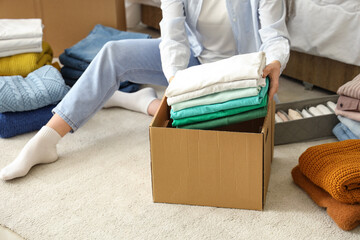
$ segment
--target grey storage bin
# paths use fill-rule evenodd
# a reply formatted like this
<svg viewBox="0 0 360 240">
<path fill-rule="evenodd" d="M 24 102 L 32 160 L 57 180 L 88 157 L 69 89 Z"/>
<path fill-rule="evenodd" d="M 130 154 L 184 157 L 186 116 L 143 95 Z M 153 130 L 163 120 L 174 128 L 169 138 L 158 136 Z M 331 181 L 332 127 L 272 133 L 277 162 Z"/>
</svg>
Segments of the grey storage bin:
<svg viewBox="0 0 360 240">
<path fill-rule="evenodd" d="M 335 113 L 331 114 L 296 120 L 292 120 L 287 122 L 275 123 L 274 145 L 276 145 L 292 143 L 305 141 L 319 139 L 329 137 L 334 137 L 332 130 L 339 121 Z M 287 112 L 289 108 L 302 110 L 302 109 L 311 107 L 319 104 L 323 104 L 326 106 L 327 101 L 331 101 L 336 104 L 339 95 L 332 95 L 330 96 L 306 100 L 284 103 L 276 104 L 276 111 L 281 110 Z"/>
</svg>

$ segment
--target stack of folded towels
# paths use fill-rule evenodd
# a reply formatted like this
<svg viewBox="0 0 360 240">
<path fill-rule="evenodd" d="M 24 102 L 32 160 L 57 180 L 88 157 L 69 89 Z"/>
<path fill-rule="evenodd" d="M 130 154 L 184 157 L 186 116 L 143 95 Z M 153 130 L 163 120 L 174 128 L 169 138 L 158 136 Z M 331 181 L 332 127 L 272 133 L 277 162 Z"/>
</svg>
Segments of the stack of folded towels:
<svg viewBox="0 0 360 240">
<path fill-rule="evenodd" d="M 265 66 L 265 52 L 257 52 L 252 53 L 234 56 L 230 58 L 214 62 L 191 67 L 177 72 L 168 87 L 165 93 L 168 105 L 171 106 L 171 117 L 173 120 L 172 125 L 179 128 L 196 129 L 209 129 L 263 117 L 267 114 L 267 103 L 268 99 L 267 94 L 269 84 L 269 80 L 262 78 L 262 73 Z"/>
<path fill-rule="evenodd" d="M 338 89 L 337 94 L 340 95 L 335 109 L 335 113 L 340 121 L 341 122 L 334 127 L 333 132 L 340 141 L 350 139 L 360 139 L 360 73 L 352 80 L 348 82 L 343 85 Z"/>
<path fill-rule="evenodd" d="M 140 33 L 126 32 L 122 31 L 109 27 L 98 24 L 94 28 L 88 35 L 87 37 L 83 39 L 73 46 L 65 50 L 59 57 L 60 62 L 63 66 L 61 69 L 61 73 L 65 81 L 68 86 L 73 86 L 83 73 L 89 65 L 96 55 L 107 42 L 111 41 L 127 39 L 140 39 L 151 38 L 151 36 L 147 34 Z M 120 90 L 126 92 L 133 92 L 139 90 L 139 85 L 134 83 L 127 82 L 123 82 L 120 87 Z"/>
<path fill-rule="evenodd" d="M 324 144 L 308 148 L 299 158 L 299 165 L 292 170 L 292 176 L 295 183 L 300 187 L 313 199 L 315 203 L 321 207 L 327 208 L 327 213 L 336 223 L 342 230 L 352 230 L 360 224 L 360 145 L 360 140 L 346 140 L 346 141 Z"/>
<path fill-rule="evenodd" d="M 59 71 L 51 65 L 53 58 L 53 53 L 50 45 L 42 40 L 43 33 L 41 19 L 0 19 L 0 124 L 0 137 L 5 138 L 40 129 L 51 117 L 51 110 L 54 104 L 61 100 L 68 90 L 63 79 Z"/>
</svg>

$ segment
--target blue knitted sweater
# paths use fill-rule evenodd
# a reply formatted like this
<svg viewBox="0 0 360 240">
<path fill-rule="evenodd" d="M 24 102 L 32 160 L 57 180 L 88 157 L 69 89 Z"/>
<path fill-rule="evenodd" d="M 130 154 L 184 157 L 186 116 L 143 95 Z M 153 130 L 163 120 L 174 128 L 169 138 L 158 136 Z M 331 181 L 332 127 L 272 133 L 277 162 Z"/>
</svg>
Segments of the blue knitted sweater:
<svg viewBox="0 0 360 240">
<path fill-rule="evenodd" d="M 0 77 L 0 112 L 12 112 L 27 111 L 36 109 L 59 102 L 66 94 L 70 88 L 64 84 L 65 83 L 61 75 L 57 69 L 50 65 L 46 65 L 29 74 L 26 78 L 19 76 L 6 76 Z"/>
</svg>

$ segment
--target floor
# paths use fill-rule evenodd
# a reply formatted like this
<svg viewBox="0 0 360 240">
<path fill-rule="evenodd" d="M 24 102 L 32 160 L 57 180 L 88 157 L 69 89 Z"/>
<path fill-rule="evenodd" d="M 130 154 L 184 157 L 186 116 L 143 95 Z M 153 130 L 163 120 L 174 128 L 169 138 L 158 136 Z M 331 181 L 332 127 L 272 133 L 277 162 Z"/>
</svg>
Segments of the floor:
<svg viewBox="0 0 360 240">
<path fill-rule="evenodd" d="M 314 98 L 334 94 L 336 93 L 331 92 L 315 87 L 310 90 L 306 90 L 302 82 L 292 79 L 285 77 L 280 77 L 280 86 L 278 91 L 278 95 L 280 102 L 288 102 Z M 15 233 L 4 227 L 0 226 L 0 240 L 19 240 L 24 239 Z M 144 26 L 140 26 L 135 29 L 129 29 L 130 31 L 134 31 L 148 33 L 155 37 L 159 36 L 158 32 L 151 29 L 144 28 Z"/>
</svg>

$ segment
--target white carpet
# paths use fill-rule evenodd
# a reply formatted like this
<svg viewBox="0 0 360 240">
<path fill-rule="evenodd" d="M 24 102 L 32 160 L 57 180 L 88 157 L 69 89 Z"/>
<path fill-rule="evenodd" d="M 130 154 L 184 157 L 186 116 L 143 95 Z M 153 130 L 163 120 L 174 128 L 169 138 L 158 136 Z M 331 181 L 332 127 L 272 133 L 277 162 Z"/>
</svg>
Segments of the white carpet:
<svg viewBox="0 0 360 240">
<path fill-rule="evenodd" d="M 310 146 L 333 141 L 335 139 L 299 144 L 285 145 L 276 147 L 265 211 L 257 211 L 152 203 L 148 126 L 152 117 L 120 109 L 109 109 L 101 111 L 89 122 L 75 134 L 68 135 L 59 143 L 58 150 L 61 158 L 53 164 L 35 166 L 27 177 L 8 182 L 0 182 L 0 224 L 11 229 L 23 237 L 29 239 L 152 239 L 360 239 L 360 227 L 350 232 L 345 232 L 338 228 L 324 210 L 315 205 L 309 197 L 293 183 L 290 172 L 297 163 L 299 155 Z M 5 140 L 0 138 L 0 168 L 13 160 L 22 147 L 34 133 L 30 133 Z"/>
</svg>

